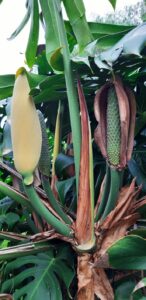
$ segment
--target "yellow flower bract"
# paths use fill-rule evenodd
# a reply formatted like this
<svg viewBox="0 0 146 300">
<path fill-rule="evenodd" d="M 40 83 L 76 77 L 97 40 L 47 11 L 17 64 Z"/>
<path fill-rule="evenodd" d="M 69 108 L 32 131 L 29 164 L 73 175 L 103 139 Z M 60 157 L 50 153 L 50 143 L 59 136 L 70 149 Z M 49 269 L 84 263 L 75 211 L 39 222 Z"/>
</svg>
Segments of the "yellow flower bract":
<svg viewBox="0 0 146 300">
<path fill-rule="evenodd" d="M 35 105 L 31 96 L 29 95 L 30 89 L 26 74 L 25 72 L 18 74 L 15 83 L 13 93 L 12 101 L 11 120 L 11 131 L 12 143 L 14 159 L 14 163 L 17 170 L 24 178 L 24 182 L 27 184 L 31 184 L 33 181 L 33 173 L 38 163 L 40 157 L 42 142 L 42 137 L 40 124 L 38 116 Z"/>
</svg>

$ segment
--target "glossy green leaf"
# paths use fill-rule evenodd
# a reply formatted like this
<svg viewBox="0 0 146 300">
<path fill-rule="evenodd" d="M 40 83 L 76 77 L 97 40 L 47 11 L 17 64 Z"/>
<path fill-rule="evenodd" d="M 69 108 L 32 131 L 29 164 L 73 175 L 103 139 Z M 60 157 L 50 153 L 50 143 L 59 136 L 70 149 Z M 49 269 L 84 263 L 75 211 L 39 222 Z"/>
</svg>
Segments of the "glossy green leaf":
<svg viewBox="0 0 146 300">
<path fill-rule="evenodd" d="M 109 248 L 107 252 L 109 257 L 109 262 L 111 266 L 117 269 L 126 270 L 145 270 L 146 268 L 146 250 L 145 252 L 146 246 L 146 240 L 138 236 L 131 235 L 119 240 Z"/>
<path fill-rule="evenodd" d="M 95 36 L 98 34 L 107 35 L 112 35 L 116 33 L 120 33 L 122 32 L 126 34 L 128 30 L 129 31 L 132 30 L 135 26 L 126 25 L 110 24 L 94 22 L 88 22 L 91 33 Z"/>
<path fill-rule="evenodd" d="M 70 53 L 63 18 L 61 14 L 61 10 L 60 1 L 56 0 L 47 0 L 49 1 L 40 0 L 40 2 L 46 26 L 46 55 L 49 62 L 50 57 L 53 53 L 57 49 L 61 48 L 63 57 L 64 65 L 64 70 L 65 78 L 69 108 L 71 127 L 73 138 L 74 151 L 75 163 L 77 188 L 78 190 L 79 163 L 80 159 L 80 138 L 81 130 L 80 126 L 79 109 L 77 98 L 77 94 L 76 89 L 74 84 L 72 68 L 70 58 Z"/>
<path fill-rule="evenodd" d="M 63 210 L 59 202 L 55 197 L 55 196 L 52 191 L 51 188 L 50 181 L 49 183 L 49 178 L 44 176 L 42 176 L 42 184 L 45 192 L 48 198 L 48 200 L 54 210 L 61 218 L 66 224 L 70 224 L 71 226 L 71 222 L 72 223 L 70 219 L 67 215 Z"/>
<path fill-rule="evenodd" d="M 39 86 L 40 86 L 41 90 L 43 90 L 47 88 L 52 87 L 52 86 L 55 87 L 57 86 L 61 88 L 61 87 L 64 88 L 65 86 L 65 80 L 63 75 L 61 74 L 57 74 L 59 75 L 55 75 L 47 76 L 47 78 L 41 82 Z"/>
<path fill-rule="evenodd" d="M 8 39 L 9 40 L 11 40 L 15 38 L 23 29 L 27 23 L 30 17 L 31 11 L 30 5 L 28 5 L 27 11 L 23 19 L 20 24 L 17 28 L 11 35 Z"/>
<path fill-rule="evenodd" d="M 38 39 L 39 33 L 39 11 L 38 0 L 31 0 L 31 4 L 30 2 L 31 8 L 31 24 L 29 36 L 27 47 L 25 53 L 27 63 L 29 67 L 32 67 L 35 61 L 36 54 L 37 48 Z"/>
<path fill-rule="evenodd" d="M 7 98 L 11 96 L 12 96 L 14 82 L 15 80 L 15 75 L 11 74 L 7 74 L 9 75 L 0 75 L 0 100 Z"/>
<path fill-rule="evenodd" d="M 13 74 L 10 74 L 6 75 L 0 75 L 0 89 L 9 87 L 13 87 L 15 80 L 15 75 Z"/>
<path fill-rule="evenodd" d="M 32 89 L 40 85 L 41 83 L 42 82 L 48 77 L 44 75 L 35 74 L 30 72 L 26 72 L 27 77 L 29 82 L 30 88 Z"/>
<path fill-rule="evenodd" d="M 74 160 L 73 156 L 63 155 L 65 154 L 61 153 L 57 156 L 55 163 L 55 172 L 57 176 L 57 177 L 61 177 L 63 176 L 66 169 L 74 164 Z"/>
<path fill-rule="evenodd" d="M 56 69 L 58 74 L 59 73 L 61 72 L 61 74 L 64 70 L 63 58 L 61 52 L 61 48 L 57 48 L 59 49 L 56 49 L 53 53 L 50 58 L 50 64 L 55 71 Z"/>
<path fill-rule="evenodd" d="M 145 287 L 146 287 L 146 278 L 143 278 L 143 279 L 139 281 L 136 285 L 134 289 L 133 294 L 139 290 Z"/>
<path fill-rule="evenodd" d="M 143 112 L 139 114 L 136 120 L 135 132 L 135 136 L 143 129 L 146 123 L 146 111 L 143 111 Z"/>
<path fill-rule="evenodd" d="M 46 56 L 49 63 L 51 64 L 51 60 L 50 62 L 52 56 L 56 51 L 57 49 L 61 49 L 63 45 L 61 45 L 60 39 L 59 26 L 58 21 L 56 17 L 57 11 L 59 9 L 54 0 L 54 2 L 52 1 L 40 0 L 40 2 L 44 19 L 46 28 L 45 36 L 46 40 Z M 55 65 L 56 68 L 57 66 L 57 61 L 56 63 L 55 58 L 54 56 L 53 62 Z M 60 62 L 58 56 L 57 58 L 59 65 L 59 72 L 60 70 Z M 62 57 L 61 60 L 62 62 Z"/>
<path fill-rule="evenodd" d="M 115 9 L 116 5 L 116 1 L 118 0 L 109 0 L 109 1 L 114 9 Z"/>
<path fill-rule="evenodd" d="M 139 297 L 137 297 L 133 294 L 132 293 L 135 286 L 135 284 L 134 280 L 133 280 L 129 278 L 120 284 L 118 286 L 115 290 L 115 295 L 114 300 L 130 300 L 130 299 L 134 300 L 138 300 L 142 299 L 141 296 L 142 298 L 142 294 L 140 291 L 139 295 L 136 295 Z"/>
<path fill-rule="evenodd" d="M 35 94 L 31 94 L 34 95 L 34 101 L 36 104 L 44 102 L 52 101 L 56 100 L 60 100 L 61 98 L 61 100 L 66 99 L 67 96 L 66 91 L 56 91 L 52 90 L 52 87 L 49 88 L 44 90 L 43 89 L 40 93 L 36 94 L 37 90 L 34 90 Z"/>
<path fill-rule="evenodd" d="M 37 56 L 35 60 L 35 64 L 38 68 L 38 70 L 39 74 L 43 74 L 43 75 L 47 74 L 52 71 L 52 69 L 50 65 L 49 65 L 47 60 L 46 57 L 46 52 L 45 50 L 41 50 L 43 51 Z"/>
<path fill-rule="evenodd" d="M 10 207 L 13 203 L 13 200 L 10 198 L 6 196 L 7 197 L 2 198 L 0 201 L 0 214 L 6 213 Z"/>
<path fill-rule="evenodd" d="M 64 298 L 62 294 L 59 279 L 61 279 L 65 288 L 69 294 L 69 288 L 74 276 L 73 261 L 69 247 L 60 247 L 56 252 L 51 246 L 47 253 L 40 253 L 36 255 L 23 256 L 12 261 L 7 264 L 5 268 L 5 280 L 2 285 L 2 292 L 14 291 L 13 292 L 14 299 L 17 300 L 24 296 L 26 300 L 33 300 L 46 299 L 50 300 L 52 299 L 56 300 Z M 9 274 L 13 272 L 14 276 L 9 277 Z M 66 261 L 69 261 L 69 264 L 66 264 Z M 23 272 L 20 271 L 23 267 Z M 14 270 L 16 271 L 14 274 Z"/>
<path fill-rule="evenodd" d="M 140 56 L 141 54 L 141 52 L 145 45 L 146 40 L 145 33 L 146 25 L 145 23 L 138 26 L 134 29 L 129 32 L 118 42 L 111 48 L 99 54 L 99 58 L 101 61 L 105 61 L 109 63 L 110 64 L 114 63 L 119 57 L 121 54 L 126 55 L 131 55 L 131 54 Z"/>
<path fill-rule="evenodd" d="M 60 200 L 63 205 L 67 205 L 68 206 L 72 203 L 68 203 L 69 201 L 71 202 L 72 198 L 71 200 L 71 196 L 69 193 L 69 199 L 67 199 L 67 195 L 72 188 L 73 191 L 73 187 L 75 183 L 75 177 L 72 177 L 65 180 L 59 181 L 56 182 L 56 184 L 57 189 L 59 196 Z"/>
<path fill-rule="evenodd" d="M 0 100 L 2 100 L 6 98 L 11 97 L 13 92 L 13 85 L 12 87 L 10 86 L 11 87 L 1 88 L 0 89 Z"/>
<path fill-rule="evenodd" d="M 0 237 L 2 239 L 6 238 L 15 242 L 19 240 L 24 242 L 24 245 L 23 243 L 20 245 L 9 247 L 5 249 L 0 249 L 0 262 L 14 259 L 27 255 L 29 255 L 42 252 L 43 251 L 49 251 L 47 250 L 51 247 L 48 244 L 44 243 L 39 243 L 35 242 L 33 243 L 28 240 L 28 238 L 22 235 L 12 235 L 12 238 L 11 235 L 4 233 L 1 232 Z"/>
<path fill-rule="evenodd" d="M 9 228 L 12 228 L 15 224 L 16 223 L 20 220 L 20 218 L 17 214 L 12 212 L 8 212 L 5 216 L 5 221 L 8 225 Z"/>
<path fill-rule="evenodd" d="M 64 5 L 66 10 L 67 16 L 68 14 L 69 21 L 72 27 L 72 29 L 76 37 L 78 43 L 81 48 L 85 46 L 90 42 L 94 39 L 93 38 L 89 28 L 88 24 L 86 20 L 85 13 L 85 9 L 84 4 L 82 0 L 71 0 L 73 1 L 67 0 L 63 0 Z"/>
<path fill-rule="evenodd" d="M 146 239 L 146 228 L 142 227 L 137 227 L 139 228 L 130 231 L 129 234 L 132 235 L 136 235 L 141 237 L 145 239 Z"/>
</svg>

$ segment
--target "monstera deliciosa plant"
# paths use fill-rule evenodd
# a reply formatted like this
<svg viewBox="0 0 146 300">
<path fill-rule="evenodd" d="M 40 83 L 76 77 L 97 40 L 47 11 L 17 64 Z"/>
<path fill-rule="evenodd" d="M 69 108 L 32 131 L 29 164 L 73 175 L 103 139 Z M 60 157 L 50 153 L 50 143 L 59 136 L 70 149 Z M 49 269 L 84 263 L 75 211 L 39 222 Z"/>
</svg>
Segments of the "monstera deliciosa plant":
<svg viewBox="0 0 146 300">
<path fill-rule="evenodd" d="M 108 300 L 117 299 L 145 299 L 146 295 L 146 185 L 146 103 L 145 66 L 146 24 L 144 23 L 136 27 L 132 26 L 105 24 L 87 22 L 83 0 L 27 0 L 26 5 L 26 15 L 19 26 L 9 39 L 15 38 L 30 19 L 30 31 L 25 54 L 27 68 L 21 67 L 14 74 L 0 75 L 1 122 L 5 126 L 1 127 L 0 194 L 0 299 L 30 300 L 51 299 L 57 300 L 66 299 L 90 300 L 95 299 Z M 38 45 L 39 28 L 40 20 L 45 32 L 46 45 Z M 61 15 L 63 5 L 68 18 L 66 22 Z M 111 5 L 115 8 L 116 0 L 110 0 Z"/>
</svg>

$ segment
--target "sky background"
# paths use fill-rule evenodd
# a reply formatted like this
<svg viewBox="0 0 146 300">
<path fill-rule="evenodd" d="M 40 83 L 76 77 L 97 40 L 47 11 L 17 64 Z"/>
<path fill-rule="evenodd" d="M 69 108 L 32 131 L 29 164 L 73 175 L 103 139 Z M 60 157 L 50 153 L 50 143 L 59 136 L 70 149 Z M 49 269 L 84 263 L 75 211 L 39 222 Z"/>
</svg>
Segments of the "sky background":
<svg viewBox="0 0 146 300">
<path fill-rule="evenodd" d="M 25 4 L 26 0 L 4 0 L 0 7 L 0 75 L 5 74 L 15 73 L 18 68 L 25 65 L 25 59 L 24 54 L 25 48 L 27 44 L 27 40 L 29 32 L 29 22 L 20 34 L 12 41 L 8 41 L 7 39 L 17 27 L 24 16 L 25 12 Z M 91 20 L 96 14 L 100 15 L 104 15 L 104 14 L 113 12 L 112 6 L 110 4 L 108 0 L 83 0 L 86 8 L 86 13 L 87 19 L 91 21 Z M 122 9 L 124 6 L 134 4 L 138 2 L 138 0 L 117 0 L 116 10 Z M 44 40 L 44 35 L 41 29 L 39 42 L 42 43 Z"/>
</svg>

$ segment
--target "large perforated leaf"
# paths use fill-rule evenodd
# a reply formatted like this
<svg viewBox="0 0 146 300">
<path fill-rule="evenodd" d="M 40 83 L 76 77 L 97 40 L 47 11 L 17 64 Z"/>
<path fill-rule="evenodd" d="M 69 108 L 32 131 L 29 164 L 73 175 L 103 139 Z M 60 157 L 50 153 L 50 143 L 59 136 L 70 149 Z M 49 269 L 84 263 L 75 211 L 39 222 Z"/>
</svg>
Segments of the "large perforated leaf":
<svg viewBox="0 0 146 300">
<path fill-rule="evenodd" d="M 62 282 L 65 287 L 69 296 L 69 288 L 71 283 L 74 276 L 73 261 L 70 248 L 68 247 L 61 247 L 57 252 L 54 247 L 50 247 L 49 251 L 45 253 L 39 253 L 38 255 L 34 255 L 24 256 L 16 259 L 8 263 L 4 271 L 5 276 L 5 280 L 2 284 L 1 292 L 3 293 L 12 292 L 15 300 L 21 299 L 22 296 L 26 300 L 38 300 L 43 299 L 54 300 L 58 300 L 65 299 L 61 291 L 60 282 Z"/>
</svg>

